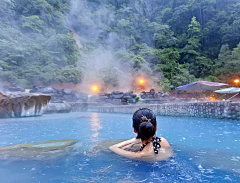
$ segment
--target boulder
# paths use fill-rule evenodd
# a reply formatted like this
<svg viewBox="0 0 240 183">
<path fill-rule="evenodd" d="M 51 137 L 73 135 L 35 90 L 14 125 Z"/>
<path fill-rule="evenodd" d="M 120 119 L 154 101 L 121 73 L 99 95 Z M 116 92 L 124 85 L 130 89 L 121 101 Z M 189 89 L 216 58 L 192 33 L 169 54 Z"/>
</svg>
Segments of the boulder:
<svg viewBox="0 0 240 183">
<path fill-rule="evenodd" d="M 32 93 L 12 92 L 0 92 L 0 118 L 11 117 L 20 117 L 33 116 L 37 116 L 42 115 L 46 108 L 52 96 L 43 94 L 36 93 Z"/>
<path fill-rule="evenodd" d="M 154 95 L 155 94 L 155 90 L 153 89 L 151 89 L 150 92 L 151 95 Z"/>
<path fill-rule="evenodd" d="M 112 94 L 112 98 L 115 99 L 119 99 L 123 97 L 123 94 Z"/>
<path fill-rule="evenodd" d="M 44 93 L 54 93 L 57 91 L 52 87 L 43 87 L 45 88 L 41 88 L 39 91 L 39 92 Z"/>
<path fill-rule="evenodd" d="M 19 86 L 17 86 L 14 84 L 10 85 L 5 85 L 3 88 L 4 91 L 17 92 L 25 92 L 25 89 Z"/>
<path fill-rule="evenodd" d="M 69 103 L 65 102 L 61 103 L 49 103 L 46 110 L 46 113 L 67 113 L 71 112 L 71 105 Z"/>
<path fill-rule="evenodd" d="M 33 143 L 19 144 L 8 146 L 6 146 L 0 147 L 0 159 L 4 159 L 9 158 L 17 160 L 45 160 L 58 158 L 65 155 L 71 151 L 75 148 L 74 145 L 78 142 L 74 139 L 64 139 L 60 140 L 56 140 L 41 142 Z M 80 146 L 81 144 L 77 145 Z"/>
<path fill-rule="evenodd" d="M 67 95 L 71 95 L 72 94 L 72 90 L 70 89 L 65 89 L 64 88 L 63 93 Z"/>
</svg>

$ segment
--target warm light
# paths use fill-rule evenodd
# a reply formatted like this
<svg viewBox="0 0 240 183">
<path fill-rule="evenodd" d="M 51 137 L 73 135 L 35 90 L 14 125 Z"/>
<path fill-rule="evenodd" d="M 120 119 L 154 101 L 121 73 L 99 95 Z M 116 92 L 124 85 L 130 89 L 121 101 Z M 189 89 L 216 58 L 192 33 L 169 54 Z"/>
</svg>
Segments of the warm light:
<svg viewBox="0 0 240 183">
<path fill-rule="evenodd" d="M 215 98 L 213 97 L 209 97 L 210 102 L 211 101 L 215 101 Z"/>
<path fill-rule="evenodd" d="M 139 84 L 144 84 L 144 80 L 142 79 L 140 79 L 139 82 Z"/>
<path fill-rule="evenodd" d="M 235 79 L 234 81 L 236 84 L 239 83 L 239 79 Z"/>
<path fill-rule="evenodd" d="M 99 90 L 98 86 L 94 85 L 93 87 L 92 85 L 92 91 L 97 92 Z"/>
</svg>

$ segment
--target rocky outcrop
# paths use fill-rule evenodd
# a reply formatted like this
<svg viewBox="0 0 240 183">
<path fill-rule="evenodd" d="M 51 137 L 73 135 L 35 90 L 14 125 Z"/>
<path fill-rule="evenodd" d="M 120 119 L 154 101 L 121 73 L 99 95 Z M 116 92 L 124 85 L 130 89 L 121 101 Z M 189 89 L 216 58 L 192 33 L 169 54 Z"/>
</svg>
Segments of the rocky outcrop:
<svg viewBox="0 0 240 183">
<path fill-rule="evenodd" d="M 46 160 L 51 159 L 58 158 L 65 155 L 71 151 L 76 147 L 72 146 L 78 142 L 74 139 L 64 139 L 60 140 L 56 140 L 43 142 L 33 143 L 19 144 L 8 146 L 6 146 L 0 147 L 0 160 L 3 159 L 9 159 L 9 158 L 17 160 Z M 82 144 L 78 144 L 79 148 Z"/>
<path fill-rule="evenodd" d="M 13 83 L 14 84 L 8 85 L 3 86 L 3 91 L 4 91 L 7 92 L 5 91 L 14 92 L 25 92 L 25 89 L 19 86 L 15 86 L 17 85 Z"/>
<path fill-rule="evenodd" d="M 63 103 L 49 103 L 46 110 L 46 113 L 67 113 L 71 112 L 72 109 L 70 104 L 66 102 L 61 102 Z"/>
<path fill-rule="evenodd" d="M 46 113 L 66 113 L 79 111 L 84 112 L 82 111 L 87 111 L 88 107 L 88 103 L 86 102 L 69 102 L 71 103 L 65 102 L 61 102 L 63 103 L 49 103 L 45 112 Z"/>
<path fill-rule="evenodd" d="M 33 86 L 33 87 L 30 91 L 30 93 L 41 93 L 51 95 L 51 101 L 49 102 L 61 103 L 65 101 L 66 102 L 86 102 L 88 100 L 88 96 L 86 94 L 79 92 L 74 91 L 70 89 L 58 89 L 51 87 L 41 87 Z"/>
<path fill-rule="evenodd" d="M 107 103 L 117 105 L 124 105 L 136 103 L 136 97 L 137 95 L 132 92 L 128 92 L 124 93 L 119 91 L 115 91 L 111 93 L 104 93 L 97 96 L 93 96 L 90 98 L 90 102 L 94 102 Z"/>
<path fill-rule="evenodd" d="M 0 118 L 13 117 L 20 117 L 33 116 L 37 116 L 42 115 L 46 108 L 51 98 L 51 96 L 50 95 L 34 93 L 10 92 L 0 92 Z"/>
<path fill-rule="evenodd" d="M 160 104 L 172 102 L 187 102 L 191 100 L 190 98 L 177 98 L 170 96 L 170 95 L 167 91 L 166 93 L 160 92 L 156 93 L 154 89 L 152 89 L 148 92 L 144 91 L 137 95 L 132 92 L 134 91 L 127 92 L 115 91 L 111 93 L 103 93 L 98 95 L 92 96 L 91 97 L 89 101 L 92 102 L 97 102 L 102 104 L 103 106 L 104 104 L 104 103 L 116 105 L 122 105 L 135 104 L 138 102 L 150 104 Z"/>
</svg>

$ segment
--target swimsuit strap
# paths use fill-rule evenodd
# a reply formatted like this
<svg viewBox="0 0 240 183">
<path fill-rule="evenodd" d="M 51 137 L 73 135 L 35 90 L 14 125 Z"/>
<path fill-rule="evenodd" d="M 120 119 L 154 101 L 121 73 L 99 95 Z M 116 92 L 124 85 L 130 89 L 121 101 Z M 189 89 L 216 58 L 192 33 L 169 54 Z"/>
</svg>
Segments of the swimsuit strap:
<svg viewBox="0 0 240 183">
<path fill-rule="evenodd" d="M 153 146 L 155 154 L 158 154 L 158 149 L 162 146 L 160 145 L 161 139 L 162 138 L 157 137 L 153 137 L 153 139 L 145 143 L 140 147 L 140 151 L 142 151 L 147 144 L 151 142 L 153 142 Z"/>
<path fill-rule="evenodd" d="M 161 142 L 161 138 L 157 137 L 154 137 L 153 140 L 153 145 L 155 154 L 158 154 L 158 149 L 162 148 L 161 147 L 160 142 Z"/>
<path fill-rule="evenodd" d="M 153 140 L 151 140 L 147 142 L 141 145 L 143 146 L 140 147 L 140 151 L 142 151 L 145 146 L 150 142 Z"/>
</svg>

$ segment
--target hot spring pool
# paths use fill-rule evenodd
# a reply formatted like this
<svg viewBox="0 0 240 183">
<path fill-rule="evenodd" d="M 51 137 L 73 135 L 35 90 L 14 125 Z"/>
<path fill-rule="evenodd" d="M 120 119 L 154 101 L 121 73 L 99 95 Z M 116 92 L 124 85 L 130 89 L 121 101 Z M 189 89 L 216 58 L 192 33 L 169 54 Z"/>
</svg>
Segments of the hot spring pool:
<svg viewBox="0 0 240 183">
<path fill-rule="evenodd" d="M 124 158 L 101 148 L 101 146 L 94 146 L 103 141 L 113 139 L 125 139 L 135 137 L 131 124 L 131 119 L 132 115 L 126 114 L 86 113 L 75 112 L 67 114 L 57 114 L 45 115 L 40 117 L 4 119 L 0 119 L 0 146 L 5 146 L 13 144 L 17 144 L 64 139 L 75 139 L 79 141 L 73 148 L 66 153 L 62 153 L 58 151 L 54 151 L 46 155 L 39 155 L 32 159 L 27 157 L 0 157 L 0 182 L 9 183 L 18 183 L 22 182 L 27 183 L 47 183 L 52 182 L 56 183 L 69 182 L 240 182 L 240 123 L 233 121 L 226 121 L 205 119 L 163 117 L 157 116 L 158 125 L 157 136 L 163 136 L 169 141 L 174 150 L 174 156 L 166 161 L 151 163 L 141 162 Z"/>
</svg>

